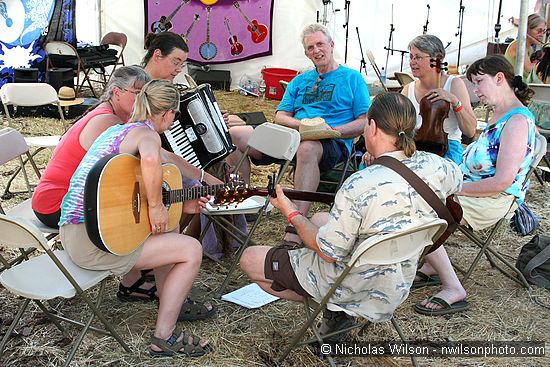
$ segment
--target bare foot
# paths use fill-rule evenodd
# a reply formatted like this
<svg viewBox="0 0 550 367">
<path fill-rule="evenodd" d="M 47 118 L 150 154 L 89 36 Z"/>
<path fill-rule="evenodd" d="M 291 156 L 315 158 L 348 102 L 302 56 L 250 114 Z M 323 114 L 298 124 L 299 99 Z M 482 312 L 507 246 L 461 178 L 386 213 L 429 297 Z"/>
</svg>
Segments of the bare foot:
<svg viewBox="0 0 550 367">
<path fill-rule="evenodd" d="M 438 297 L 446 301 L 450 305 L 465 299 L 467 294 L 463 287 L 457 288 L 453 288 L 443 287 L 438 293 L 433 296 Z M 442 308 L 442 306 L 438 304 L 432 302 L 428 302 L 427 299 L 420 302 L 421 305 L 432 310 L 437 310 Z"/>
</svg>

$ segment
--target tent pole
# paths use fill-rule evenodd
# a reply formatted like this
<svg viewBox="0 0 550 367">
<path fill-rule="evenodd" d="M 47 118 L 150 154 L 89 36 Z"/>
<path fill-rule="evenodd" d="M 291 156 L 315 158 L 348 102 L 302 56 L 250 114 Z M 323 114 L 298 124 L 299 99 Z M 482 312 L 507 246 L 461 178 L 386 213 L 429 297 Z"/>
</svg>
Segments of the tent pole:
<svg viewBox="0 0 550 367">
<path fill-rule="evenodd" d="M 521 0 L 520 9 L 519 24 L 517 40 L 517 49 L 515 71 L 515 75 L 523 76 L 524 66 L 524 61 L 526 50 L 526 37 L 527 29 L 528 7 L 529 3 L 528 0 Z"/>
</svg>

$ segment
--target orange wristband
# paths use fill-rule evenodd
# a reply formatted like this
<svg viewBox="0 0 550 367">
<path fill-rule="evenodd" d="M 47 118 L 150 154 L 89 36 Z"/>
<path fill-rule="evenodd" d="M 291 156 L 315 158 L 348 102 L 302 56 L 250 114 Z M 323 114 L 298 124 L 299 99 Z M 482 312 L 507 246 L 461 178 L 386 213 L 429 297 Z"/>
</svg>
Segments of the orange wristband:
<svg viewBox="0 0 550 367">
<path fill-rule="evenodd" d="M 287 220 L 290 225 L 291 222 L 293 217 L 298 216 L 298 215 L 303 216 L 303 215 L 304 214 L 299 211 L 294 211 L 290 213 L 287 216 Z"/>
</svg>

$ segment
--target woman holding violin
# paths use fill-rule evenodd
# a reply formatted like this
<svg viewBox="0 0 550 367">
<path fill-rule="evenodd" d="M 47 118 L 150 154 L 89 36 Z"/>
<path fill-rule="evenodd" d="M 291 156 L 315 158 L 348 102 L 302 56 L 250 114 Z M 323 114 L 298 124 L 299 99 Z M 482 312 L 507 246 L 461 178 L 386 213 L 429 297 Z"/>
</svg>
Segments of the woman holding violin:
<svg viewBox="0 0 550 367">
<path fill-rule="evenodd" d="M 440 64 L 445 56 L 445 49 L 440 39 L 432 35 L 420 35 L 412 40 L 409 44 L 409 61 L 412 73 L 416 80 L 404 86 L 402 93 L 411 100 L 417 112 L 417 129 L 421 128 L 423 123 L 431 124 L 437 129 L 443 129 L 443 132 L 434 131 L 435 135 L 447 133 L 447 148 L 443 156 L 458 164 L 462 163 L 462 151 L 461 138 L 463 134 L 469 137 L 473 137 L 476 130 L 477 122 L 471 106 L 468 92 L 465 83 L 459 78 L 441 72 L 436 64 Z M 444 101 L 449 103 L 451 108 L 446 119 L 444 114 L 428 112 L 421 116 L 421 104 L 433 104 L 438 101 Z M 443 121 L 427 121 L 433 119 L 438 119 Z M 422 101 L 424 97 L 428 101 Z"/>
<path fill-rule="evenodd" d="M 532 82 L 539 82 L 536 77 L 535 73 L 531 73 L 536 65 L 530 61 L 533 53 L 533 46 L 538 45 L 542 45 L 542 43 L 546 29 L 546 20 L 538 14 L 532 14 L 528 16 L 527 26 L 526 49 L 523 66 L 523 78 L 527 83 Z M 517 50 L 517 39 L 509 44 L 505 52 L 505 56 L 515 69 Z"/>
</svg>

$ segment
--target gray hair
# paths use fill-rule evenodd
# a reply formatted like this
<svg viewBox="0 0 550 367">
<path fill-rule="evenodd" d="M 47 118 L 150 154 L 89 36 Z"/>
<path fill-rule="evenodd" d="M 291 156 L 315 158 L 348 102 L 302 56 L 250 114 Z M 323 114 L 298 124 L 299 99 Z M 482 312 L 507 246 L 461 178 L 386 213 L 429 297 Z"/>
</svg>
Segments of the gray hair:
<svg viewBox="0 0 550 367">
<path fill-rule="evenodd" d="M 136 97 L 134 108 L 130 121 L 144 121 L 160 113 L 172 110 L 179 110 L 180 96 L 178 89 L 173 83 L 169 81 L 155 79 L 157 80 L 152 80 L 143 86 L 140 93 Z"/>
<path fill-rule="evenodd" d="M 332 40 L 332 37 L 328 29 L 324 25 L 317 23 L 316 23 L 306 26 L 303 30 L 301 35 L 302 43 L 305 50 L 305 37 L 311 34 L 318 32 L 322 32 L 325 36 L 329 44 Z"/>
<path fill-rule="evenodd" d="M 533 13 L 534 14 L 530 14 L 528 17 L 527 25 L 529 30 L 537 28 L 538 25 L 542 23 L 546 24 L 546 20 L 541 16 L 539 14 Z"/>
<path fill-rule="evenodd" d="M 446 53 L 442 41 L 437 37 L 433 35 L 429 35 L 421 35 L 416 37 L 409 43 L 408 47 L 409 49 L 413 47 L 417 48 L 421 52 L 429 54 L 431 58 L 444 58 Z"/>
<path fill-rule="evenodd" d="M 100 103 L 108 101 L 113 97 L 113 89 L 116 87 L 120 89 L 126 89 L 132 87 L 136 89 L 141 89 L 146 83 L 150 81 L 150 77 L 141 66 L 123 66 L 116 69 L 111 76 L 102 94 L 99 99 Z"/>
</svg>

